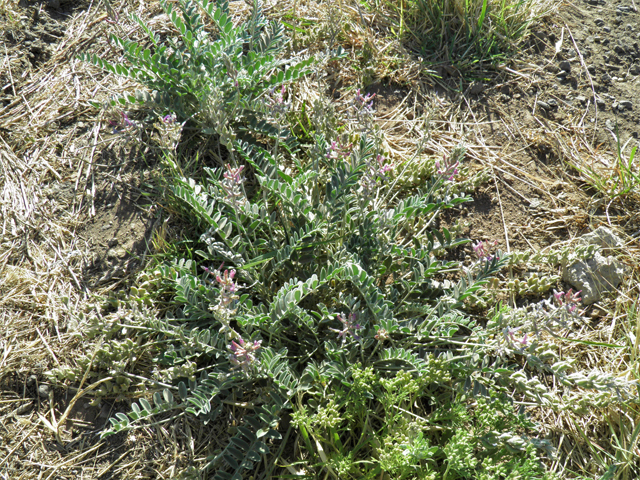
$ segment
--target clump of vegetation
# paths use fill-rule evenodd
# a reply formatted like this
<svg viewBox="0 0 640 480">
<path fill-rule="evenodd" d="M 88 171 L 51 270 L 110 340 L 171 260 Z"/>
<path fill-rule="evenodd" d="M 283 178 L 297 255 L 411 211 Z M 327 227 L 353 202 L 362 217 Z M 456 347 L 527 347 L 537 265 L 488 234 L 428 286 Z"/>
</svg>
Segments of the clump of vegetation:
<svg viewBox="0 0 640 480">
<path fill-rule="evenodd" d="M 139 104 L 153 114 L 153 128 L 163 156 L 162 206 L 190 226 L 187 248 L 166 244 L 128 292 L 111 295 L 87 312 L 74 312 L 76 334 L 96 344 L 75 366 L 62 365 L 47 373 L 57 382 L 94 381 L 95 405 L 108 395 L 129 402 L 130 410 L 117 413 L 101 436 L 170 423 L 181 417 L 228 424 L 222 446 L 208 458 L 204 470 L 216 479 L 267 478 L 286 475 L 309 478 L 488 479 L 501 478 L 554 479 L 547 466 L 556 453 L 537 425 L 524 413 L 527 405 L 570 411 L 628 404 L 635 384 L 598 371 L 583 372 L 550 341 L 562 329 L 582 322 L 579 293 L 552 291 L 559 279 L 547 268 L 526 278 L 505 278 L 502 272 L 535 262 L 556 266 L 561 259 L 593 252 L 560 251 L 547 254 L 503 253 L 491 242 L 461 237 L 461 229 L 440 227 L 443 211 L 459 211 L 488 172 L 475 176 L 465 168 L 466 150 L 460 145 L 436 161 L 393 163 L 384 147 L 383 135 L 370 126 L 374 97 L 355 91 L 349 118 L 317 120 L 304 129 L 285 86 L 307 73 L 311 60 L 291 64 L 279 58 L 286 42 L 281 24 L 266 21 L 257 2 L 247 22 L 233 26 L 225 1 L 179 0 L 180 15 L 164 0 L 161 5 L 179 32 L 179 40 L 162 39 L 135 16 L 152 43 L 148 48 L 113 36 L 112 41 L 124 49 L 128 65 L 111 64 L 95 56 L 83 57 L 93 64 L 142 83 L 147 93 L 115 99 L 113 105 Z M 493 56 L 496 39 L 511 27 L 509 39 L 522 33 L 505 2 L 499 7 L 486 0 L 454 9 L 452 4 L 410 4 L 433 23 L 425 32 L 450 24 L 465 35 L 445 32 L 438 40 L 459 48 L 473 44 L 479 57 Z M 203 133 L 215 135 L 227 151 L 216 158 L 218 164 L 191 168 L 196 162 L 177 153 L 183 127 L 192 120 Z M 536 297 L 526 308 L 507 307 L 501 301 L 505 295 Z M 212 41 L 202 11 L 210 17 L 217 35 Z M 335 123 L 353 122 L 352 129 L 322 128 Z M 561 393 L 549 386 L 548 377 L 562 387 Z M 486 25 L 505 27 L 488 35 Z M 289 138 L 296 131 L 304 148 Z M 466 247 L 469 259 L 456 256 Z M 201 474 L 191 469 L 184 476 Z"/>
<path fill-rule="evenodd" d="M 406 42 L 424 58 L 436 62 L 446 62 L 461 68 L 469 68 L 479 63 L 494 64 L 505 59 L 507 55 L 515 51 L 519 42 L 525 37 L 532 22 L 551 8 L 551 3 L 539 0 L 469 0 L 465 1 L 445 0 L 411 0 L 407 2 L 381 2 L 380 5 L 390 9 L 393 13 L 392 30 L 398 37 Z"/>
</svg>

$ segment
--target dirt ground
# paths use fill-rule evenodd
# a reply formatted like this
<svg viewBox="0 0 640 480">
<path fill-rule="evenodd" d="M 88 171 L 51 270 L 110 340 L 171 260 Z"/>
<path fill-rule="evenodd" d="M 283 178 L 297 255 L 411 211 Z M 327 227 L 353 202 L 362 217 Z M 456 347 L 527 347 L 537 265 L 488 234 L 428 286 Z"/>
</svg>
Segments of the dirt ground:
<svg viewBox="0 0 640 480">
<path fill-rule="evenodd" d="M 101 1 L 21 1 L 14 15 L 0 15 L 2 67 L 0 71 L 0 224 L 0 452 L 0 476 L 13 479 L 114 478 L 168 478 L 202 453 L 204 445 L 190 445 L 187 437 L 169 443 L 172 432 L 159 429 L 155 439 L 146 432 L 99 441 L 95 433 L 104 428 L 116 402 L 97 407 L 71 401 L 76 391 L 56 389 L 46 383 L 43 373 L 61 363 L 58 356 L 81 346 L 68 328 L 69 310 L 109 291 L 125 290 L 148 254 L 154 234 L 168 215 L 150 200 L 155 152 L 142 150 L 134 132 L 123 132 L 118 117 L 100 115 L 89 103 L 97 91 L 115 93 L 131 87 L 125 82 L 100 87 L 105 76 L 75 58 L 80 52 L 110 49 L 104 40 L 111 16 Z M 441 78 L 425 78 L 419 84 L 388 84 L 388 78 L 376 78 L 367 91 L 376 92 L 376 122 L 389 132 L 389 146 L 395 157 L 407 156 L 416 142 L 409 126 L 422 109 L 456 111 L 457 122 L 432 121 L 433 136 L 427 148 L 440 156 L 462 140 L 468 147 L 467 161 L 476 169 L 487 168 L 496 178 L 482 188 L 463 216 L 468 225 L 464 232 L 475 240 L 497 240 L 504 251 L 539 249 L 579 236 L 604 224 L 612 227 L 627 238 L 630 251 L 636 251 L 640 227 L 640 213 L 597 202 L 572 167 L 595 162 L 605 171 L 612 171 L 617 134 L 627 153 L 640 134 L 640 14 L 634 0 L 590 0 L 564 3 L 544 24 L 535 28 L 518 60 L 456 91 L 445 87 L 460 86 L 460 74 L 452 67 L 438 69 Z M 40 419 L 51 414 L 57 418 L 68 408 L 69 423 L 64 426 L 61 441 L 55 439 Z M 569 428 L 561 425 L 549 435 L 559 439 Z M 184 445 L 184 452 L 167 451 L 169 445 Z M 384 126 L 397 121 L 399 129 Z M 87 87 L 96 75 L 93 91 Z M 335 84 L 350 87 L 346 80 Z"/>
</svg>

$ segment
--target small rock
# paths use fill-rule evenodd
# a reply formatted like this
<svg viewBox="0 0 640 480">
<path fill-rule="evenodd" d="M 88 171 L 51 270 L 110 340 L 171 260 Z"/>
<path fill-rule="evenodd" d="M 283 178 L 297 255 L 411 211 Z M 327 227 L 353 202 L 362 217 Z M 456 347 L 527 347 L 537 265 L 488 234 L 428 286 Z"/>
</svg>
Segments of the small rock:
<svg viewBox="0 0 640 480">
<path fill-rule="evenodd" d="M 117 246 L 118 244 L 118 239 L 114 237 L 115 238 L 110 239 L 107 244 L 109 248 Z"/>
<path fill-rule="evenodd" d="M 607 26 L 605 26 L 602 28 L 605 33 L 609 33 L 611 32 L 611 28 Z"/>
<path fill-rule="evenodd" d="M 43 384 L 38 387 L 38 395 L 41 397 L 45 398 L 49 396 L 49 394 L 50 390 L 48 385 Z"/>
<path fill-rule="evenodd" d="M 109 249 L 106 255 L 107 259 L 112 260 L 122 259 L 126 257 L 127 256 L 127 252 L 124 248 L 120 246 L 121 247 L 117 247 Z"/>
<path fill-rule="evenodd" d="M 27 378 L 26 383 L 27 387 L 32 387 L 36 385 L 37 383 L 37 376 L 35 375 L 31 375 Z"/>
<path fill-rule="evenodd" d="M 615 125 L 613 121 L 609 119 L 608 118 L 605 122 L 605 126 L 610 130 L 614 130 L 615 129 Z"/>
<path fill-rule="evenodd" d="M 583 235 L 579 240 L 582 243 L 588 245 L 596 245 L 602 248 L 621 248 L 624 246 L 624 242 L 608 228 L 603 226 L 601 226 L 592 232 Z"/>
<path fill-rule="evenodd" d="M 595 38 L 593 37 L 595 36 L 588 36 L 586 39 L 586 43 L 594 43 Z"/>
<path fill-rule="evenodd" d="M 629 110 L 633 108 L 633 105 L 631 101 L 627 100 L 621 100 L 618 102 L 619 106 L 619 110 L 621 106 L 624 109 L 629 109 Z"/>
<path fill-rule="evenodd" d="M 571 70 L 571 65 L 569 61 L 563 61 L 558 64 L 560 69 L 566 72 L 570 72 Z"/>
<path fill-rule="evenodd" d="M 557 107 L 558 105 L 558 104 L 557 100 L 552 98 L 553 99 L 549 99 L 548 102 L 549 106 L 553 107 Z"/>
<path fill-rule="evenodd" d="M 602 37 L 598 36 L 594 36 L 593 39 L 594 37 L 594 42 L 597 43 L 601 43 L 602 39 Z"/>
<path fill-rule="evenodd" d="M 580 102 L 582 104 L 586 104 L 587 102 L 587 98 L 581 95 L 576 97 L 576 101 Z"/>
<path fill-rule="evenodd" d="M 606 103 L 603 99 L 599 98 L 597 98 L 596 100 L 596 104 L 600 110 L 606 108 Z"/>
<path fill-rule="evenodd" d="M 604 26 L 604 20 L 600 18 L 596 18 L 598 19 L 595 19 L 595 25 L 600 27 L 603 26 Z"/>
<path fill-rule="evenodd" d="M 591 64 L 590 63 L 587 67 L 587 70 L 590 72 L 588 73 L 595 74 L 596 72 L 596 66 Z"/>
<path fill-rule="evenodd" d="M 543 101 L 538 101 L 537 104 L 537 106 L 543 110 L 548 110 L 550 109 L 550 105 L 547 103 Z"/>
<path fill-rule="evenodd" d="M 613 257 L 611 256 L 605 258 L 600 253 L 596 253 L 593 258 L 585 261 L 578 261 L 567 267 L 563 268 L 563 280 L 582 292 L 582 297 L 584 305 L 589 305 L 601 299 L 602 293 L 614 290 L 623 280 L 626 272 L 624 266 Z"/>
<path fill-rule="evenodd" d="M 623 55 L 626 53 L 626 49 L 620 45 L 615 45 L 614 47 L 614 51 L 619 54 L 622 55 Z"/>
<path fill-rule="evenodd" d="M 630 67 L 629 72 L 630 73 L 633 75 L 640 75 L 640 65 L 635 64 Z"/>
</svg>

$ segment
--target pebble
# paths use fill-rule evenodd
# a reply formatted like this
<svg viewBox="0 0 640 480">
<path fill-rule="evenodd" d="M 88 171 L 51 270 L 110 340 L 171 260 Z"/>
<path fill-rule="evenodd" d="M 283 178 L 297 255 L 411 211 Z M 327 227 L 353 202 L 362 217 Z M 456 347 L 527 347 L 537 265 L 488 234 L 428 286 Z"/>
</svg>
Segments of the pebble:
<svg viewBox="0 0 640 480">
<path fill-rule="evenodd" d="M 587 100 L 587 98 L 581 95 L 576 97 L 576 101 L 580 102 L 582 104 L 586 104 Z"/>
<path fill-rule="evenodd" d="M 599 98 L 596 99 L 596 103 L 598 107 L 598 108 L 603 109 L 606 107 L 606 103 L 603 99 Z"/>
<path fill-rule="evenodd" d="M 611 28 L 607 26 L 604 26 L 603 29 L 604 32 L 609 33 L 611 32 Z"/>
<path fill-rule="evenodd" d="M 626 49 L 620 45 L 615 45 L 614 47 L 614 51 L 619 54 L 622 55 L 623 55 L 626 53 Z"/>
<path fill-rule="evenodd" d="M 571 68 L 571 65 L 569 61 L 563 61 L 559 63 L 559 68 L 564 71 L 566 72 L 570 72 Z"/>
<path fill-rule="evenodd" d="M 548 110 L 550 109 L 550 105 L 547 103 L 543 101 L 538 101 L 537 103 L 538 107 L 544 110 Z"/>
<path fill-rule="evenodd" d="M 557 100 L 553 99 L 549 99 L 547 103 L 552 107 L 557 107 L 558 105 L 558 104 Z"/>
<path fill-rule="evenodd" d="M 598 19 L 595 19 L 595 25 L 598 26 L 604 26 L 604 20 L 600 18 L 596 18 Z"/>
<path fill-rule="evenodd" d="M 621 100 L 617 103 L 619 103 L 619 110 L 621 106 L 624 109 L 632 109 L 633 107 L 633 105 L 631 101 L 627 100 Z"/>
<path fill-rule="evenodd" d="M 632 65 L 630 68 L 629 73 L 631 73 L 633 75 L 640 75 L 640 65 Z"/>
<path fill-rule="evenodd" d="M 38 387 L 38 395 L 41 397 L 45 398 L 49 396 L 49 386 L 44 384 L 43 384 Z"/>
<path fill-rule="evenodd" d="M 612 120 L 608 119 L 607 119 L 605 123 L 605 125 L 608 129 L 613 130 L 615 129 L 615 125 Z"/>
<path fill-rule="evenodd" d="M 591 64 L 587 66 L 587 71 L 588 69 L 589 73 L 594 74 L 596 71 L 596 66 Z"/>
<path fill-rule="evenodd" d="M 593 38 L 595 43 L 600 43 L 602 41 L 602 37 L 598 36 L 594 36 Z"/>
</svg>

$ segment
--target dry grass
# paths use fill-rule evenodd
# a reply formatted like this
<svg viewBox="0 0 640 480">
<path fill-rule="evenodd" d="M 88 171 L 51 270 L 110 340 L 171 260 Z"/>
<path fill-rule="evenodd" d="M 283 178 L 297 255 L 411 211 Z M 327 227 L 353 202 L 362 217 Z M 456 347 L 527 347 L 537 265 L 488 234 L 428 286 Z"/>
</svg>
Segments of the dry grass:
<svg viewBox="0 0 640 480">
<path fill-rule="evenodd" d="M 124 19 L 129 11 L 148 19 L 160 34 L 171 31 L 157 6 L 148 10 L 144 3 L 124 0 L 112 4 L 122 20 L 116 25 L 106 22 L 108 16 L 103 4 L 95 2 L 73 14 L 65 23 L 65 36 L 55 46 L 50 60 L 12 81 L 17 97 L 0 112 L 0 224 L 0 438 L 0 477 L 9 479 L 100 478 L 174 478 L 190 466 L 203 466 L 207 454 L 227 428 L 222 424 L 205 428 L 183 417 L 164 426 L 100 441 L 93 432 L 106 424 L 110 409 L 86 408 L 91 397 L 73 398 L 79 390 L 92 384 L 51 390 L 49 396 L 38 396 L 28 376 L 35 375 L 39 385 L 45 371 L 85 354 L 87 346 L 67 328 L 71 311 L 80 310 L 95 296 L 106 290 L 90 290 L 83 280 L 83 270 L 92 257 L 86 242 L 75 234 L 82 220 L 94 215 L 96 149 L 113 141 L 88 100 L 104 100 L 133 86 L 79 61 L 75 55 L 88 51 L 114 59 L 117 54 L 105 41 L 108 32 L 135 39 L 141 33 Z M 316 54 L 328 46 L 342 45 L 349 55 L 345 61 L 322 64 L 319 74 L 305 79 L 296 88 L 294 109 L 338 90 L 343 98 L 335 103 L 338 113 L 348 109 L 347 89 L 369 85 L 374 78 L 404 87 L 401 99 L 378 111 L 377 122 L 393 162 L 413 157 L 417 143 L 423 142 L 424 154 L 441 156 L 463 141 L 471 163 L 498 172 L 501 186 L 526 199 L 520 188 L 538 192 L 559 208 L 592 204 L 569 171 L 551 166 L 544 177 L 524 171 L 513 143 L 530 146 L 544 138 L 566 162 L 581 165 L 588 159 L 601 159 L 590 143 L 591 133 L 577 117 L 571 126 L 544 122 L 536 130 L 526 131 L 514 121 L 506 126 L 514 137 L 501 147 L 487 144 L 481 127 L 491 125 L 463 96 L 437 94 L 423 64 L 390 34 L 392 14 L 383 7 L 376 13 L 366 13 L 357 2 L 267 1 L 266 14 L 291 23 L 290 16 L 314 24 L 307 33 L 290 32 L 294 45 Z M 637 377 L 640 324 L 631 309 L 638 297 L 638 244 L 629 240 L 625 261 L 634 271 L 617 296 L 602 304 L 601 317 L 572 335 L 585 341 L 617 343 L 623 348 L 611 349 L 553 339 L 559 349 L 586 370 L 599 370 L 634 381 Z M 639 424 L 637 409 L 612 407 L 582 412 L 539 410 L 535 414 L 545 432 L 557 441 L 561 455 L 552 467 L 563 477 L 565 471 L 591 472 L 595 454 L 615 455 L 615 439 L 631 439 L 629 465 L 639 456 L 637 435 L 633 442 L 633 427 Z M 625 223 L 638 222 L 638 214 L 630 211 L 627 219 L 615 220 L 589 213 L 588 222 L 628 228 Z M 530 82 L 531 70 L 504 71 L 498 75 L 506 81 Z M 560 182 L 571 195 L 559 201 L 548 187 Z M 0 2 L 0 14 L 20 17 L 12 2 Z M 247 6 L 233 3 L 238 18 L 247 13 Z M 69 194 L 55 194 L 61 184 Z"/>
</svg>

